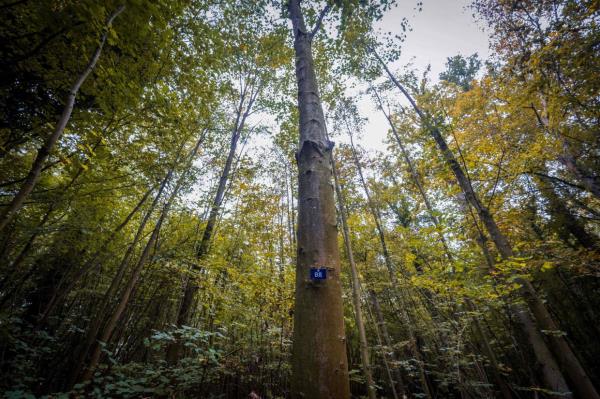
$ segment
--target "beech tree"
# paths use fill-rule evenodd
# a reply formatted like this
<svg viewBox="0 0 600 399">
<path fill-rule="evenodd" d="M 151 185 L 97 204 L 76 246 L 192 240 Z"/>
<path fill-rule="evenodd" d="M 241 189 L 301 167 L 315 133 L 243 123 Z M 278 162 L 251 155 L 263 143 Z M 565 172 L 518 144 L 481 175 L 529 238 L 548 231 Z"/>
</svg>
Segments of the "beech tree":
<svg viewBox="0 0 600 399">
<path fill-rule="evenodd" d="M 125 398 L 155 397 L 262 398 L 597 398 L 600 381 L 599 309 L 600 213 L 598 198 L 598 2 L 473 0 L 469 9 L 485 28 L 494 51 L 486 59 L 441 48 L 441 64 L 419 69 L 401 52 L 404 41 L 430 37 L 410 30 L 410 17 L 422 9 L 441 6 L 430 1 L 407 4 L 384 0 L 189 1 L 86 1 L 9 1 L 0 5 L 0 390 L 8 398 L 56 397 Z"/>
</svg>

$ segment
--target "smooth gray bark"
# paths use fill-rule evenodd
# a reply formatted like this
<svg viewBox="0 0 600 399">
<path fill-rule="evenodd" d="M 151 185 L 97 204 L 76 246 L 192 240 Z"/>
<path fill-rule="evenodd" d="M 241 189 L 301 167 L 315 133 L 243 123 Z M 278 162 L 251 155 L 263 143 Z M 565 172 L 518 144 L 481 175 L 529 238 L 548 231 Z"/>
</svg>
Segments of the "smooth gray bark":
<svg viewBox="0 0 600 399">
<path fill-rule="evenodd" d="M 337 224 L 333 191 L 330 155 L 333 144 L 326 139 L 325 122 L 312 57 L 312 39 L 317 32 L 319 24 L 309 33 L 306 28 L 299 0 L 290 0 L 287 5 L 293 28 L 296 78 L 298 89 L 299 129 L 300 135 L 297 157 L 299 173 L 296 284 L 292 357 L 292 398 L 324 399 L 328 398 L 345 399 L 350 398 L 348 367 L 344 326 L 339 254 L 337 238 Z M 312 267 L 327 268 L 326 280 L 312 281 L 309 276 Z"/>
</svg>

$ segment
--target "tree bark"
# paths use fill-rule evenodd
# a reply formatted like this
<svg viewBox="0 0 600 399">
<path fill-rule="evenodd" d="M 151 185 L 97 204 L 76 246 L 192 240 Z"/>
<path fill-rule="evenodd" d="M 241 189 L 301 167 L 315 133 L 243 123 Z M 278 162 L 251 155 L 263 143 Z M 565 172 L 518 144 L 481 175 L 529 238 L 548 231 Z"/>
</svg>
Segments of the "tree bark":
<svg viewBox="0 0 600 399">
<path fill-rule="evenodd" d="M 90 58 L 86 67 L 71 87 L 61 116 L 53 132 L 46 140 L 38 152 L 24 183 L 7 208 L 0 217 L 0 232 L 4 230 L 24 204 L 25 201 L 36 185 L 39 179 L 42 169 L 54 146 L 62 134 L 71 116 L 73 109 L 77 93 L 82 85 L 94 68 L 99 58 L 107 38 L 109 28 L 116 17 L 124 11 L 125 6 L 121 6 L 109 16 L 107 21 L 99 44 Z"/>
<path fill-rule="evenodd" d="M 317 29 L 311 33 L 307 32 L 299 0 L 289 0 L 288 5 L 289 16 L 292 20 L 298 91 L 299 126 L 300 136 L 297 158 L 299 172 L 296 285 L 292 358 L 292 397 L 317 399 L 334 398 L 350 398 L 350 393 L 343 314 L 342 295 L 334 197 L 333 193 L 330 154 L 333 144 L 326 138 L 324 117 L 312 57 L 312 39 Z M 327 279 L 318 281 L 309 280 L 310 271 L 312 267 L 327 268 Z"/>
</svg>

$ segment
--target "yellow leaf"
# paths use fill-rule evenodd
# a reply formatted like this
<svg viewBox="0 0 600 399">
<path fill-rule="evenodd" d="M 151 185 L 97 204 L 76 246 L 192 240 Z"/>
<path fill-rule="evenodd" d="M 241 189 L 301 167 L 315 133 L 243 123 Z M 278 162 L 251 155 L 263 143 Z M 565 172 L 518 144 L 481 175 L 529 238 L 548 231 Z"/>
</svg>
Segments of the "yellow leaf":
<svg viewBox="0 0 600 399">
<path fill-rule="evenodd" d="M 550 270 L 554 268 L 554 264 L 551 262 L 544 262 L 541 268 L 542 271 L 546 271 Z"/>
</svg>

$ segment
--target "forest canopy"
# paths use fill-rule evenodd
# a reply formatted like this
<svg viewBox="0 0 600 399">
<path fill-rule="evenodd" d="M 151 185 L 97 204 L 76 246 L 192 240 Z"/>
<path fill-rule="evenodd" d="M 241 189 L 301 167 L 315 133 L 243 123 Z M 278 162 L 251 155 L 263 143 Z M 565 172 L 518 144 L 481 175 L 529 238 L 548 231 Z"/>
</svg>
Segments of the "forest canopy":
<svg viewBox="0 0 600 399">
<path fill-rule="evenodd" d="M 392 19 L 396 32 L 387 31 L 381 21 L 399 13 L 396 0 L 38 0 L 0 1 L 0 394 L 6 398 L 405 398 L 600 399 L 600 44 L 600 2 L 596 0 L 470 0 L 466 10 L 488 34 L 490 55 L 448 53 L 445 64 L 421 69 L 408 61 L 402 49 L 411 39 L 411 18 L 441 0 L 412 1 L 409 14 Z M 373 146 L 375 136 L 386 140 Z"/>
</svg>

